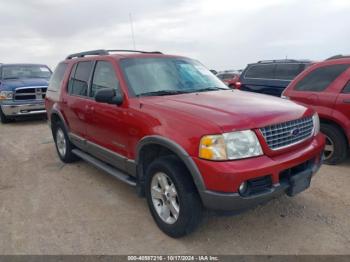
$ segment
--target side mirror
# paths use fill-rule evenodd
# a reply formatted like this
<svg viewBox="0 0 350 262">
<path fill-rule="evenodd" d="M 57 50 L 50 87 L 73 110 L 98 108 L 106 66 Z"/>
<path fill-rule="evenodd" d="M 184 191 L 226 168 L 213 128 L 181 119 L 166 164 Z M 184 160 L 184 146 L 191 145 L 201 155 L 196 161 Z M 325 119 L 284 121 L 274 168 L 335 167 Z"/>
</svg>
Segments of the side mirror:
<svg viewBox="0 0 350 262">
<path fill-rule="evenodd" d="M 103 88 L 105 89 L 101 89 L 96 92 L 95 99 L 96 102 L 112 104 L 121 105 L 123 102 L 123 95 L 119 92 L 112 88 Z"/>
</svg>

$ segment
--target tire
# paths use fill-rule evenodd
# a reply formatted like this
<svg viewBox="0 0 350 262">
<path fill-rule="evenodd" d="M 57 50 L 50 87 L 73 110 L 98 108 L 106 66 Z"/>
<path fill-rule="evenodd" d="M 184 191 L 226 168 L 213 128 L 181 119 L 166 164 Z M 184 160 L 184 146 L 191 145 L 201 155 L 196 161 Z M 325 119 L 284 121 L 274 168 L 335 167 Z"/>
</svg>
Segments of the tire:
<svg viewBox="0 0 350 262">
<path fill-rule="evenodd" d="M 164 156 L 151 163 L 147 170 L 145 180 L 145 192 L 150 211 L 156 223 L 161 230 L 170 237 L 177 238 L 184 236 L 194 231 L 201 221 L 202 215 L 202 204 L 200 200 L 194 184 L 191 175 L 182 163 L 174 156 Z M 167 183 L 168 187 L 168 191 L 162 192 L 162 187 L 159 179 L 159 174 L 163 174 L 166 176 L 166 180 L 163 184 Z M 169 217 L 166 223 L 159 213 L 159 210 L 166 210 L 169 209 Z M 167 192 L 171 194 L 167 204 Z M 161 194 L 164 200 L 157 198 Z M 172 210 L 166 206 L 173 206 Z M 175 194 L 171 189 L 175 188 Z M 168 214 L 167 212 L 163 212 L 163 214 Z M 177 216 L 175 211 L 178 211 Z"/>
<path fill-rule="evenodd" d="M 4 115 L 4 114 L 1 109 L 0 107 L 0 120 L 2 124 L 5 124 L 11 122 L 11 119 L 10 119 Z"/>
<path fill-rule="evenodd" d="M 342 162 L 346 159 L 347 155 L 348 147 L 348 143 L 344 135 L 340 129 L 336 126 L 331 124 L 321 124 L 321 131 L 326 137 L 325 158 L 324 162 L 330 165 L 334 165 L 338 164 Z"/>
<path fill-rule="evenodd" d="M 66 163 L 70 163 L 74 162 L 79 159 L 78 158 L 77 156 L 73 154 L 72 150 L 74 149 L 74 146 L 70 141 L 64 126 L 61 122 L 57 122 L 59 123 L 55 123 L 52 130 L 55 143 L 57 152 L 62 162 Z"/>
</svg>

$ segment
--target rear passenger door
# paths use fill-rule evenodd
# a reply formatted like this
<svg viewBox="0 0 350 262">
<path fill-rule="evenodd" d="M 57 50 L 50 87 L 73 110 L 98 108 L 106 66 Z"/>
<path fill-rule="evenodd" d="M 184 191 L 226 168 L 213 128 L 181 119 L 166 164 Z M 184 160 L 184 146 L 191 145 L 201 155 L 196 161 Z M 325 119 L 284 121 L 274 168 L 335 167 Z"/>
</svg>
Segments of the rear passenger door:
<svg viewBox="0 0 350 262">
<path fill-rule="evenodd" d="M 125 169 L 127 152 L 128 140 L 127 107 L 123 105 L 119 106 L 111 104 L 96 102 L 94 98 L 98 90 L 106 88 L 112 88 L 116 90 L 116 92 L 121 92 L 119 81 L 118 77 L 116 73 L 116 69 L 111 61 L 103 61 L 101 60 L 96 62 L 95 68 L 91 82 L 91 87 L 89 95 L 91 99 L 88 104 L 89 112 L 86 119 L 87 127 L 87 138 L 90 142 L 88 146 L 90 153 L 118 168 Z"/>
<path fill-rule="evenodd" d="M 69 80 L 68 85 L 68 96 L 64 98 L 62 105 L 64 114 L 65 114 L 68 120 L 68 124 L 70 128 L 70 132 L 75 135 L 81 138 L 86 138 L 86 125 L 87 107 L 89 99 L 88 94 L 88 88 L 90 81 L 93 65 L 93 61 L 83 61 L 75 64 L 72 69 Z"/>
</svg>

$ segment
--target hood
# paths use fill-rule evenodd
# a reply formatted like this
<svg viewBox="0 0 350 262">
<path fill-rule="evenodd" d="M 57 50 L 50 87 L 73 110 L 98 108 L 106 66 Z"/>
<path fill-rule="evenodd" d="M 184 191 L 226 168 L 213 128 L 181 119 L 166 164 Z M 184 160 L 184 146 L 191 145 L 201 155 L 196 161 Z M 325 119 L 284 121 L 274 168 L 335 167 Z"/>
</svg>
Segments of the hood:
<svg viewBox="0 0 350 262">
<path fill-rule="evenodd" d="M 17 88 L 22 87 L 29 87 L 42 86 L 47 87 L 48 85 L 49 79 L 45 78 L 30 78 L 26 79 L 15 79 L 1 80 L 1 84 L 0 89 L 3 90 L 9 91 L 13 91 Z"/>
<path fill-rule="evenodd" d="M 215 91 L 176 95 L 168 96 L 144 97 L 142 101 L 144 105 L 148 105 L 152 107 L 156 107 L 157 111 L 164 109 L 164 113 L 169 114 L 169 110 L 174 113 L 171 115 L 181 114 L 195 118 L 203 122 L 216 124 L 223 132 L 228 132 L 236 130 L 250 129 L 259 128 L 273 124 L 284 122 L 297 119 L 307 115 L 311 115 L 313 111 L 291 101 L 271 96 L 242 91 L 236 90 L 224 90 L 220 91 Z"/>
</svg>

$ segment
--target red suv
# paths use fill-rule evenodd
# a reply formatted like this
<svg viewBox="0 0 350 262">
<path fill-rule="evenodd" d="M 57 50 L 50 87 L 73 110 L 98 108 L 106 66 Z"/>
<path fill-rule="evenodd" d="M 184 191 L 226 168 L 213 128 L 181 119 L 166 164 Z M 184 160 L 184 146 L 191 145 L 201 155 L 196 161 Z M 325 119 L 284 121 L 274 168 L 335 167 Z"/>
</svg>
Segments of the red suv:
<svg viewBox="0 0 350 262">
<path fill-rule="evenodd" d="M 240 211 L 251 207 L 284 193 L 293 196 L 309 187 L 311 178 L 319 168 L 324 146 L 324 136 L 319 133 L 319 117 L 313 110 L 282 99 L 230 89 L 225 85 L 199 62 L 185 57 L 166 55 L 156 52 L 129 51 L 113 50 L 114 54 L 104 49 L 70 55 L 57 66 L 50 82 L 46 98 L 47 112 L 58 154 L 61 160 L 67 163 L 81 158 L 132 186 L 136 187 L 140 196 L 145 196 L 155 222 L 165 233 L 173 237 L 179 237 L 192 232 L 200 221 L 203 207 L 220 211 Z"/>
<path fill-rule="evenodd" d="M 321 131 L 326 135 L 325 158 L 325 162 L 329 164 L 337 164 L 346 159 L 349 150 L 350 138 L 350 57 L 345 57 L 337 56 L 318 63 L 311 66 L 302 73 L 294 80 L 290 84 L 284 92 L 282 96 L 302 104 L 308 106 L 317 111 L 320 117 L 321 125 Z"/>
</svg>

